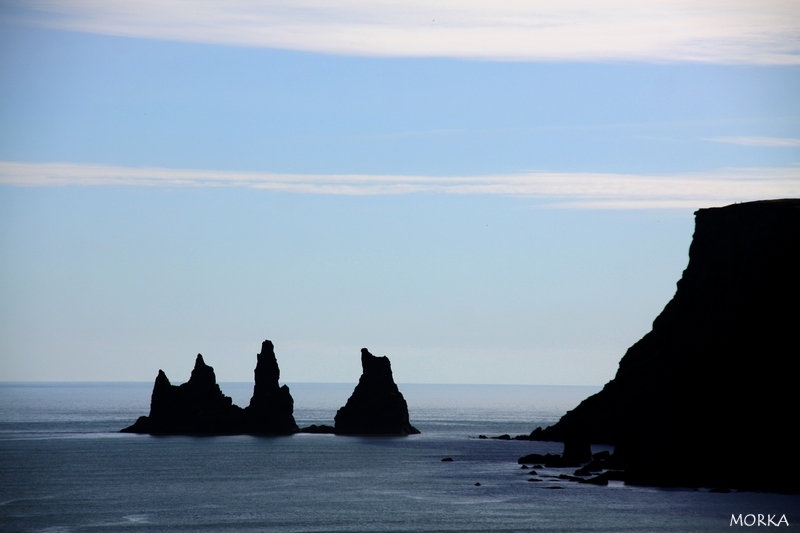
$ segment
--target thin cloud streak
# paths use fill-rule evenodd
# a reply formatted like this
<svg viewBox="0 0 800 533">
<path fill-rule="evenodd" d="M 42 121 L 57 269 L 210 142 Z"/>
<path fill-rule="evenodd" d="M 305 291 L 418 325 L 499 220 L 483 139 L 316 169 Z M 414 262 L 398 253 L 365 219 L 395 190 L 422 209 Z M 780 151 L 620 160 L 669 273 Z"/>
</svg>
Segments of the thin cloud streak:
<svg viewBox="0 0 800 533">
<path fill-rule="evenodd" d="M 645 2 L 638 0 L 569 0 L 561 3 L 542 0 L 457 0 L 406 0 L 402 2 L 366 0 L 273 0 L 269 2 L 194 0 L 17 0 L 16 21 L 53 28 L 110 35 L 365 56 L 426 57 L 448 57 L 491 60 L 546 61 L 627 61 L 741 63 L 756 64 L 800 64 L 800 3 L 793 0 L 763 0 L 757 3 L 743 0 L 656 0 Z"/>
<path fill-rule="evenodd" d="M 733 144 L 745 146 L 766 147 L 800 147 L 800 139 L 796 138 L 762 137 L 719 137 L 704 139 L 713 142 Z"/>
<path fill-rule="evenodd" d="M 213 187 L 240 187 L 287 193 L 362 196 L 424 194 L 469 195 L 497 195 L 533 198 L 555 208 L 625 209 L 692 208 L 724 205 L 736 202 L 785 197 L 800 197 L 800 167 L 727 169 L 670 175 L 639 175 L 604 173 L 571 173 L 533 172 L 517 174 L 449 177 L 433 176 L 276 174 L 268 173 L 155 168 L 135 168 L 85 164 L 0 162 L 0 185 L 39 187 L 66 186 Z"/>
</svg>

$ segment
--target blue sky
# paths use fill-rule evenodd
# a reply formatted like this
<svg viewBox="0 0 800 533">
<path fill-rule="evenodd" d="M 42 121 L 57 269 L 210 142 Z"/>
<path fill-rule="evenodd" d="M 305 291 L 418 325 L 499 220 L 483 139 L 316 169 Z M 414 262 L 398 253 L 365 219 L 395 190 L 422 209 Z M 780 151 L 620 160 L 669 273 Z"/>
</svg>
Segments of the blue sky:
<svg viewBox="0 0 800 533">
<path fill-rule="evenodd" d="M 175 381 L 187 379 L 194 354 L 201 351 L 223 381 L 249 381 L 261 339 L 274 340 L 284 381 L 357 381 L 361 346 L 391 358 L 398 382 L 601 384 L 612 378 L 624 350 L 643 335 L 671 296 L 686 262 L 695 209 L 743 201 L 800 195 L 800 9 L 790 2 L 745 3 L 722 1 L 697 6 L 687 2 L 570 2 L 556 7 L 536 2 L 251 2 L 108 2 L 82 1 L 0 2 L 0 380 L 151 380 L 160 367 Z"/>
</svg>

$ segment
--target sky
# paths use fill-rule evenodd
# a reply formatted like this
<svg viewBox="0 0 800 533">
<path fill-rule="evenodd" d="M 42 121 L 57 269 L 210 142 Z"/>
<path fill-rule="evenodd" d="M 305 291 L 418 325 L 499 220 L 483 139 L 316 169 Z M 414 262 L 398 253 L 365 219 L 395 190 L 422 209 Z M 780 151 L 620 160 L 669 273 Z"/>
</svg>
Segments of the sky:
<svg viewBox="0 0 800 533">
<path fill-rule="evenodd" d="M 399 383 L 463 383 L 601 385 L 612 378 L 626 349 L 649 331 L 687 264 L 695 210 L 751 200 L 800 196 L 800 4 L 793 1 L 640 1 L 304 0 L 262 2 L 191 0 L 0 0 L 0 381 L 152 381 L 160 368 L 176 383 L 187 380 L 196 353 L 202 353 L 221 381 L 250 381 L 262 339 L 273 340 L 284 382 L 357 382 L 361 347 L 390 358 Z"/>
</svg>

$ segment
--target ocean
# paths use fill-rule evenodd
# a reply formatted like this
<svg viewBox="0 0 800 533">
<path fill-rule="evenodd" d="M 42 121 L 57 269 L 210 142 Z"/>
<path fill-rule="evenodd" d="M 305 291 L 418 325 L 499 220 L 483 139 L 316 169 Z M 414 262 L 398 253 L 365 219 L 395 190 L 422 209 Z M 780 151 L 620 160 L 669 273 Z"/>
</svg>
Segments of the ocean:
<svg viewBox="0 0 800 533">
<path fill-rule="evenodd" d="M 515 460 L 528 453 L 561 453 L 561 444 L 483 439 L 478 435 L 524 434 L 539 425 L 549 425 L 599 388 L 587 387 L 399 384 L 409 406 L 411 421 L 423 434 L 406 437 L 348 437 L 302 434 L 286 437 L 158 437 L 117 433 L 148 411 L 152 383 L 1 383 L 0 388 L 0 531 L 61 533 L 119 531 L 142 532 L 421 532 L 730 531 L 732 517 L 764 516 L 796 528 L 800 523 L 800 495 L 753 493 L 714 493 L 704 490 L 629 487 L 619 482 L 601 487 L 558 480 L 558 473 L 571 474 L 575 469 L 542 469 L 534 479 Z M 336 409 L 345 403 L 355 384 L 289 383 L 295 402 L 295 416 L 299 425 L 332 424 Z M 239 405 L 247 405 L 253 383 L 220 383 L 221 389 Z M 741 468 L 754 467 L 743 457 Z"/>
</svg>

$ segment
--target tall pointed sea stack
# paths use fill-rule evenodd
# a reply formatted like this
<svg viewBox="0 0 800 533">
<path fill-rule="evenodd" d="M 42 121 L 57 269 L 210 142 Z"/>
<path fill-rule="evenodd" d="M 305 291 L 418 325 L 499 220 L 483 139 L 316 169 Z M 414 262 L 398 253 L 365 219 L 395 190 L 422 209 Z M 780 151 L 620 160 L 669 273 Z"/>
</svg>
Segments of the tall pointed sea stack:
<svg viewBox="0 0 800 533">
<path fill-rule="evenodd" d="M 161 435 L 224 435 L 239 434 L 278 435 L 291 434 L 298 431 L 293 415 L 293 401 L 287 386 L 279 387 L 278 380 L 280 375 L 272 343 L 265 340 L 256 366 L 254 393 L 249 406 L 245 410 L 233 404 L 231 398 L 223 394 L 218 386 L 213 368 L 205 364 L 202 355 L 198 354 L 189 381 L 179 386 L 172 385 L 164 372 L 160 369 L 154 384 L 149 416 L 142 416 L 131 426 L 124 428 L 121 432 Z"/>
<path fill-rule="evenodd" d="M 248 433 L 261 434 L 290 434 L 299 431 L 293 416 L 293 400 L 288 387 L 279 385 L 280 372 L 274 351 L 274 347 L 271 341 L 265 340 L 262 344 L 261 352 L 257 356 L 257 364 L 254 371 L 255 379 L 254 392 L 249 405 L 245 410 L 248 423 Z"/>
<path fill-rule="evenodd" d="M 420 433 L 410 424 L 407 404 L 394 381 L 390 362 L 387 357 L 376 357 L 365 348 L 361 350 L 362 375 L 357 386 L 345 406 L 339 409 L 335 417 L 335 433 L 343 435 L 406 435 Z"/>
<path fill-rule="evenodd" d="M 749 489 L 794 490 L 800 489 L 800 467 L 796 456 L 798 441 L 793 431 L 800 403 L 797 360 L 800 317 L 800 199 L 745 203 L 696 211 L 696 229 L 689 253 L 690 260 L 673 298 L 654 322 L 652 331 L 631 347 L 622 359 L 616 376 L 597 394 L 587 399 L 552 427 L 532 432 L 531 437 L 546 440 L 578 439 L 616 444 L 615 460 L 626 467 L 627 481 L 634 483 L 691 486 L 725 486 Z"/>
</svg>

